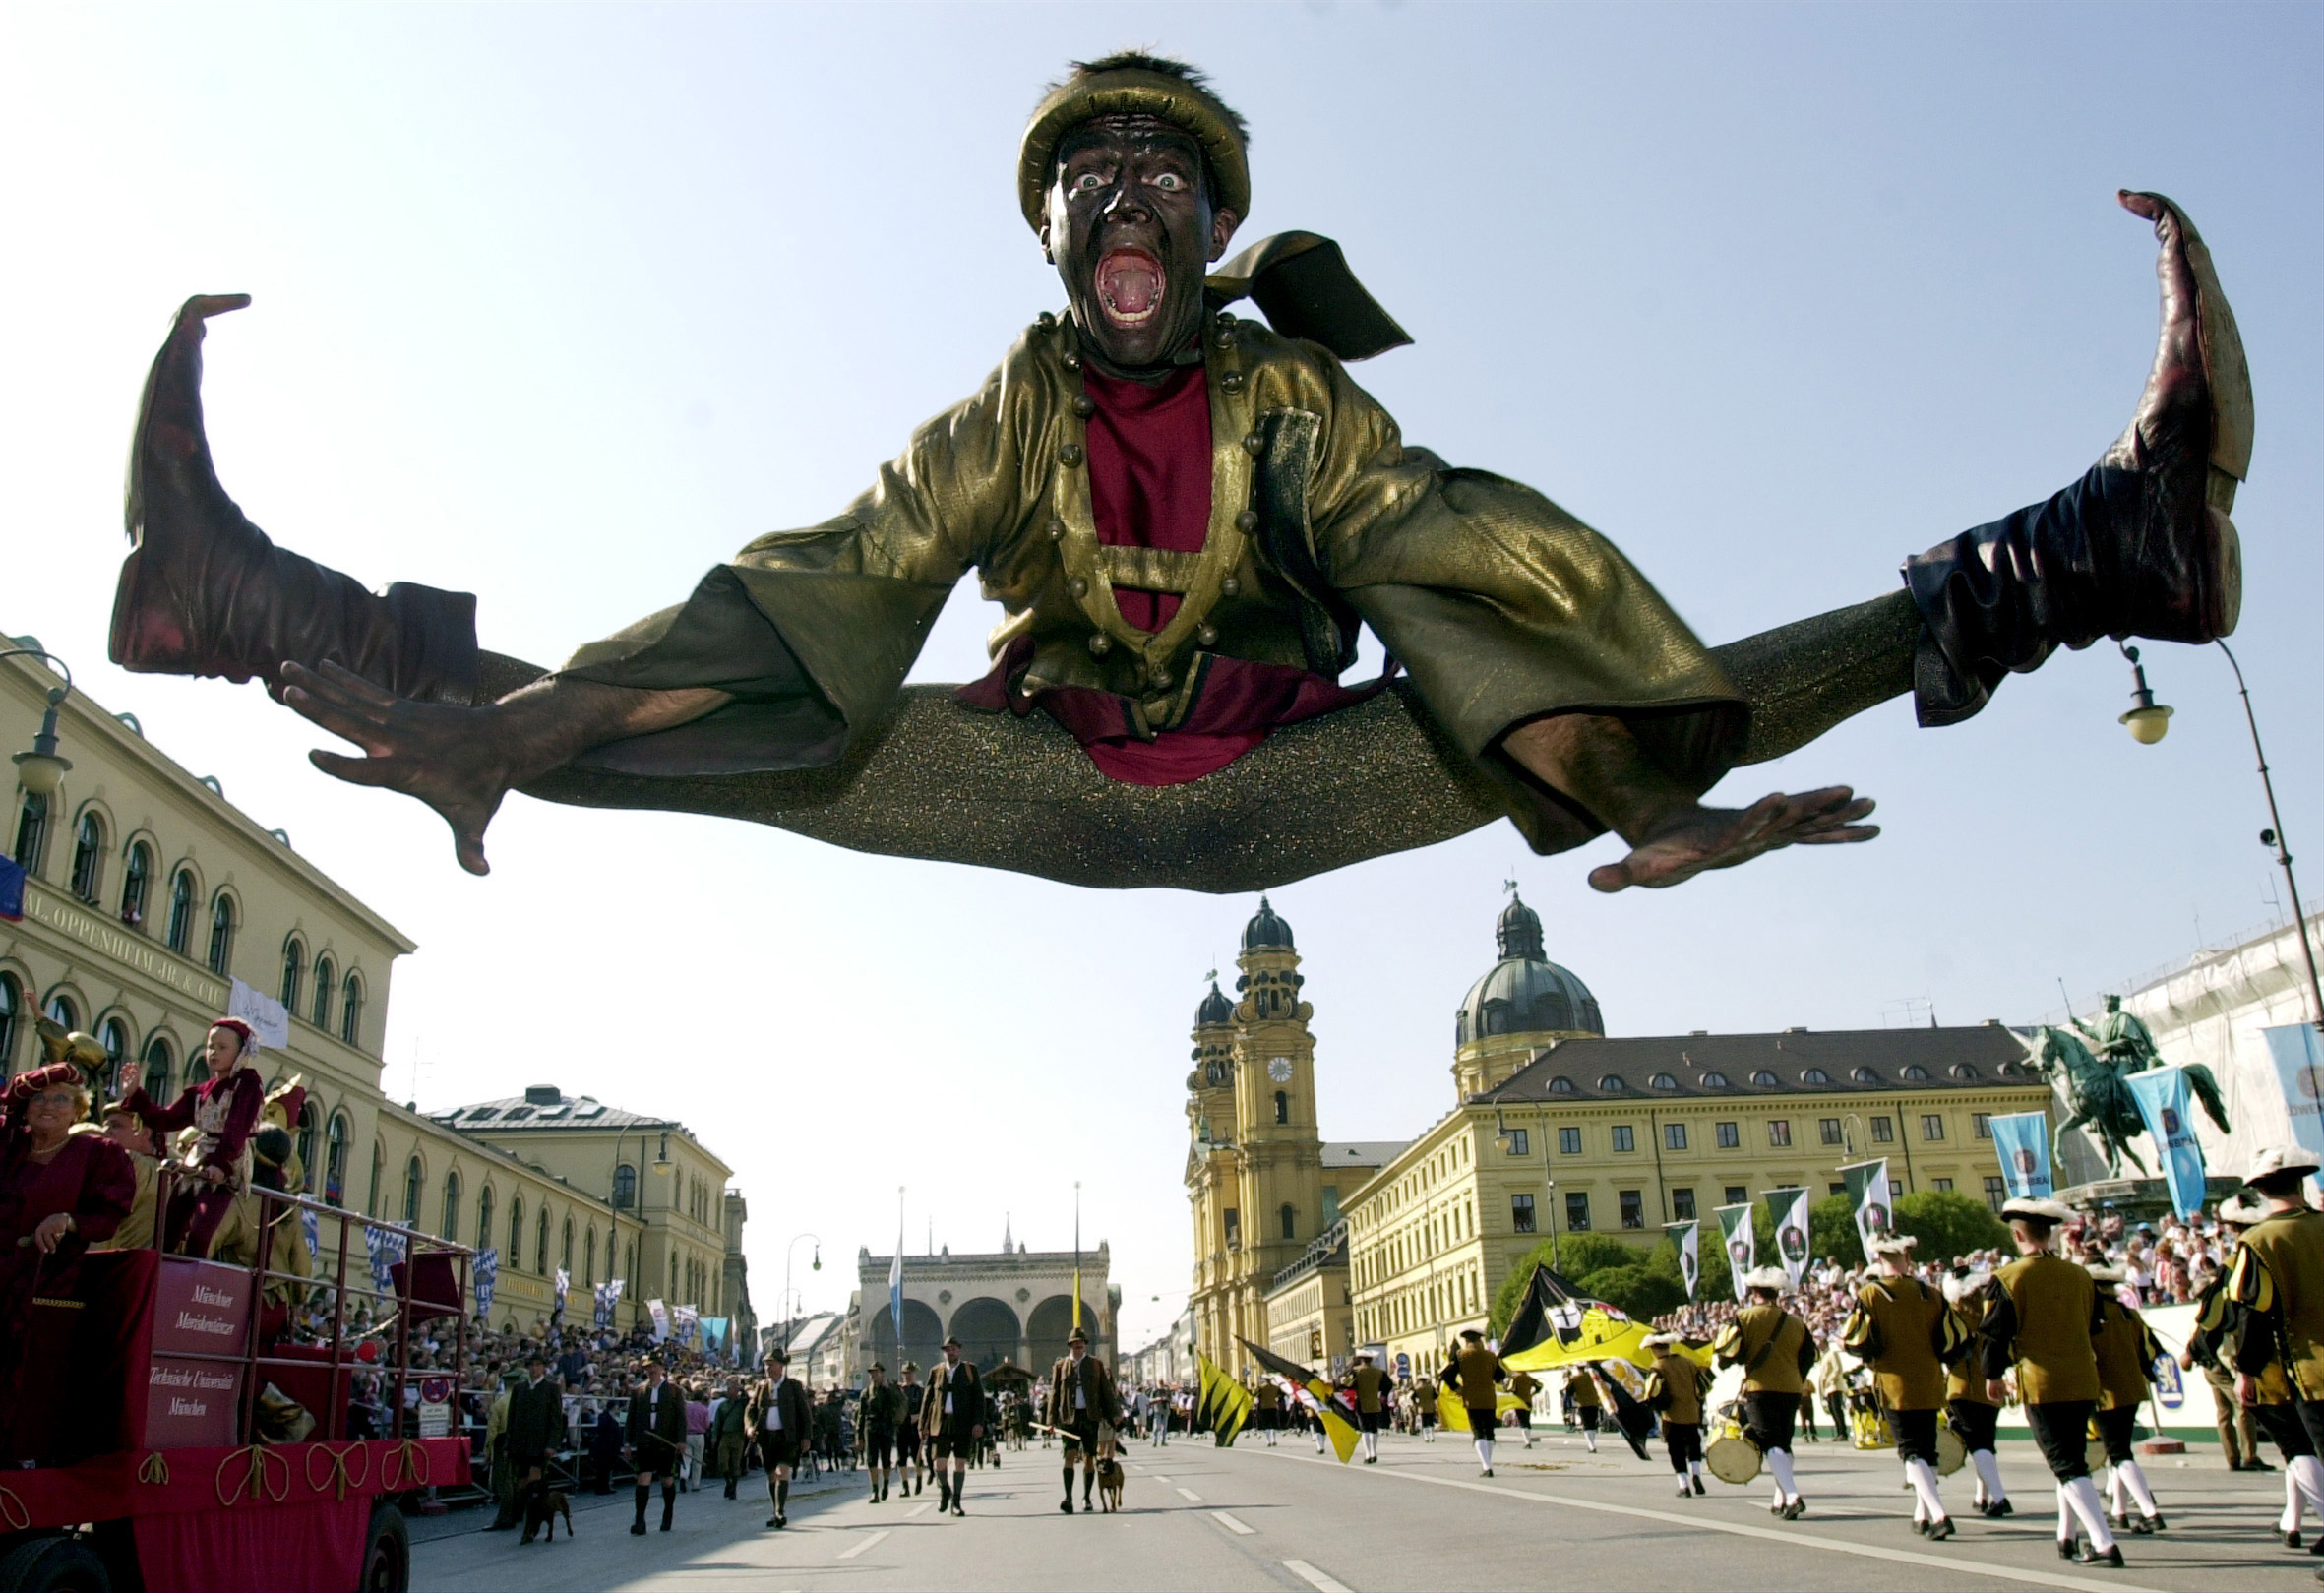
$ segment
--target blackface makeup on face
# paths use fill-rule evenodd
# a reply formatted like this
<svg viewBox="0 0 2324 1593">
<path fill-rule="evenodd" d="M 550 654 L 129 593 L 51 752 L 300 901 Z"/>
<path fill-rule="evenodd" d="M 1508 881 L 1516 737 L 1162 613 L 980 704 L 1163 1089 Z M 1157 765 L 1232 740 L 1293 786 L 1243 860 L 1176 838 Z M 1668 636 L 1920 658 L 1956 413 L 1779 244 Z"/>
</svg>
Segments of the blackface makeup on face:
<svg viewBox="0 0 2324 1593">
<path fill-rule="evenodd" d="M 1042 239 L 1045 252 L 1059 272 L 1077 324 L 1104 364 L 1126 375 L 1161 371 L 1199 335 L 1205 266 L 1221 257 L 1241 217 L 1212 208 L 1199 150 L 1191 135 L 1149 116 L 1097 118 L 1075 129 L 1061 143 Z"/>
</svg>

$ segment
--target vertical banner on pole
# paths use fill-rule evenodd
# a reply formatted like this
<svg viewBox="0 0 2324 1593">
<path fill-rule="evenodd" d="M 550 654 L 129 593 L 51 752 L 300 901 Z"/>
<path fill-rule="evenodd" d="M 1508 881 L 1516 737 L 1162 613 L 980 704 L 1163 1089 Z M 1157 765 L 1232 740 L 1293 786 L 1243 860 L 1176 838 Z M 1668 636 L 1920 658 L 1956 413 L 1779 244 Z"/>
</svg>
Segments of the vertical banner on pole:
<svg viewBox="0 0 2324 1593">
<path fill-rule="evenodd" d="M 2054 1194 L 2050 1157 L 2050 1138 L 2046 1111 L 1994 1116 L 1988 1120 L 2010 1197 L 2050 1199 Z"/>
<path fill-rule="evenodd" d="M 1677 1251 L 1680 1268 L 1689 1302 L 1696 1299 L 1700 1278 L 1699 1244 L 1699 1222 L 1694 1219 L 1665 1225 L 1666 1231 L 1671 1235 Z"/>
<path fill-rule="evenodd" d="M 2302 1023 L 2262 1029 L 2280 1082 L 2294 1142 L 2302 1149 L 2324 1157 L 2324 1042 L 2314 1024 Z M 2315 1181 L 2324 1188 L 2324 1173 Z"/>
<path fill-rule="evenodd" d="M 2183 1220 L 2201 1209 L 2206 1194 L 2205 1162 L 2191 1121 L 2189 1092 L 2183 1068 L 2165 1067 L 2127 1075 L 2124 1079 L 2161 1153 L 2175 1214 Z"/>
<path fill-rule="evenodd" d="M 1770 1190 L 1762 1195 L 1774 1227 L 1778 1254 L 1793 1290 L 1797 1290 L 1810 1258 L 1810 1192 L 1804 1188 Z"/>
<path fill-rule="evenodd" d="M 1743 1299 L 1742 1278 L 1756 1266 L 1753 1206 L 1746 1203 L 1714 1208 L 1731 1270 L 1731 1291 L 1738 1302 Z"/>
<path fill-rule="evenodd" d="M 1887 1158 L 1840 1168 L 1850 1197 L 1861 1247 L 1867 1262 L 1872 1258 L 1874 1241 L 1889 1236 L 1893 1233 L 1893 1209 Z"/>
<path fill-rule="evenodd" d="M 477 1253 L 474 1263 L 473 1284 L 478 1318 L 488 1318 L 496 1291 L 499 1255 L 497 1248 L 487 1248 Z"/>
</svg>

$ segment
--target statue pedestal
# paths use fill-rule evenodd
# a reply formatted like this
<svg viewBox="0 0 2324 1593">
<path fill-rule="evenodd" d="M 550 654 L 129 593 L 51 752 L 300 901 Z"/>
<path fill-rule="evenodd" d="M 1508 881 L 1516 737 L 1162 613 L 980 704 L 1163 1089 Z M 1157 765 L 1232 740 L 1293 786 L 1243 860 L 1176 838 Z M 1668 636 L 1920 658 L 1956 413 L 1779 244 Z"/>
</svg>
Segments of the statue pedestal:
<svg viewBox="0 0 2324 1593">
<path fill-rule="evenodd" d="M 2074 1209 L 2102 1213 L 2115 1210 L 2132 1226 L 2145 1221 L 2159 1224 L 2173 1213 L 2168 1185 L 2160 1177 L 2094 1181 L 2059 1190 L 2055 1197 Z M 2216 1176 L 2206 1179 L 2206 1205 L 2214 1207 L 2243 1187 L 2241 1179 Z"/>
</svg>

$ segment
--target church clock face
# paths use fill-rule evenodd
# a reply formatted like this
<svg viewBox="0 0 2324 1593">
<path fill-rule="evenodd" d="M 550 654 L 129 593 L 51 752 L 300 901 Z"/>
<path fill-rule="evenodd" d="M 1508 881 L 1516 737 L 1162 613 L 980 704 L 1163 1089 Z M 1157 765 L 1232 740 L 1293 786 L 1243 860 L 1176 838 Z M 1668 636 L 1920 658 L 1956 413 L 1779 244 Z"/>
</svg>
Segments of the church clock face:
<svg viewBox="0 0 2324 1593">
<path fill-rule="evenodd" d="M 1269 1077 L 1277 1083 L 1288 1083 L 1293 1075 L 1293 1066 L 1290 1060 L 1284 1057 L 1276 1057 L 1269 1061 L 1267 1070 Z"/>
</svg>

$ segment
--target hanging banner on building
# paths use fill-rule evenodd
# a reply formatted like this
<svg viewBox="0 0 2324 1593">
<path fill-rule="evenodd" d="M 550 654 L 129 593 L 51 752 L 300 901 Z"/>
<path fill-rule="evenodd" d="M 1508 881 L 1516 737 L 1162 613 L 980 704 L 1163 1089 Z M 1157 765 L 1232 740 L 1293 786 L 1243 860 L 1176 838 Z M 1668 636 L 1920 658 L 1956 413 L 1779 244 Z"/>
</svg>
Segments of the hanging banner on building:
<svg viewBox="0 0 2324 1593">
<path fill-rule="evenodd" d="M 2164 1067 L 2126 1075 L 2124 1079 L 2160 1151 L 2175 1213 L 2183 1220 L 2201 1209 L 2206 1195 L 2204 1158 L 2192 1125 L 2186 1072 L 2182 1067 Z"/>
<path fill-rule="evenodd" d="M 610 1326 L 612 1315 L 612 1298 L 609 1292 L 610 1284 L 597 1284 L 592 1291 L 592 1328 L 598 1330 L 604 1330 Z"/>
<path fill-rule="evenodd" d="M 12 922 L 21 921 L 24 916 L 24 896 L 27 878 L 26 871 L 11 858 L 0 854 L 0 919 Z"/>
<path fill-rule="evenodd" d="M 1886 1157 L 1872 1161 L 1840 1167 L 1845 1182 L 1864 1256 L 1868 1261 L 1872 1258 L 1874 1241 L 1891 1236 L 1894 1227 L 1892 1197 Z"/>
<path fill-rule="evenodd" d="M 1810 1259 L 1810 1192 L 1804 1188 L 1769 1190 L 1762 1196 L 1774 1227 L 1778 1256 L 1788 1276 L 1791 1288 L 1796 1291 Z"/>
<path fill-rule="evenodd" d="M 1732 1293 L 1739 1302 L 1743 1297 L 1742 1278 L 1756 1266 L 1753 1207 L 1748 1203 L 1715 1208 L 1730 1268 Z"/>
<path fill-rule="evenodd" d="M 569 1299 L 570 1291 L 570 1271 L 562 1266 L 555 1269 L 553 1276 L 553 1319 L 561 1321 Z"/>
<path fill-rule="evenodd" d="M 318 1259 L 321 1255 L 320 1229 L 317 1213 L 310 1207 L 299 1207 L 309 1257 Z"/>
<path fill-rule="evenodd" d="M 656 1343 L 666 1342 L 670 1336 L 670 1317 L 666 1303 L 658 1299 L 648 1299 L 647 1311 L 653 1325 L 653 1338 Z"/>
<path fill-rule="evenodd" d="M 289 1042 L 288 1014 L 283 1003 L 263 994 L 238 978 L 230 980 L 227 1015 L 243 1019 L 251 1025 L 258 1044 L 265 1049 L 283 1050 Z"/>
<path fill-rule="evenodd" d="M 1700 1277 L 1699 1243 L 1699 1222 L 1693 1219 L 1665 1225 L 1677 1251 L 1680 1268 L 1689 1302 L 1696 1298 Z"/>
<path fill-rule="evenodd" d="M 407 1243 L 403 1235 L 367 1226 L 363 1230 L 367 1247 L 369 1266 L 375 1290 L 383 1296 L 392 1294 L 394 1285 L 392 1268 L 406 1257 Z"/>
<path fill-rule="evenodd" d="M 698 1347 L 701 1318 L 698 1306 L 682 1305 L 674 1309 L 672 1333 L 681 1344 L 689 1348 Z"/>
<path fill-rule="evenodd" d="M 1993 1116 L 1988 1121 L 2008 1192 L 2011 1198 L 2053 1198 L 2049 1131 L 2046 1111 Z"/>
<path fill-rule="evenodd" d="M 2281 1086 L 2294 1142 L 2302 1149 L 2324 1158 L 2324 1044 L 2315 1025 L 2305 1023 L 2265 1028 L 2262 1032 Z M 2316 1181 L 2324 1187 L 2324 1175 Z"/>
<path fill-rule="evenodd" d="M 700 1317 L 699 1325 L 703 1353 L 708 1356 L 723 1357 L 726 1351 L 729 1334 L 729 1317 Z"/>
<path fill-rule="evenodd" d="M 481 1319 L 488 1318 L 496 1291 L 499 1255 L 497 1248 L 488 1248 L 477 1253 L 474 1262 L 474 1290 L 477 1317 Z"/>
</svg>

